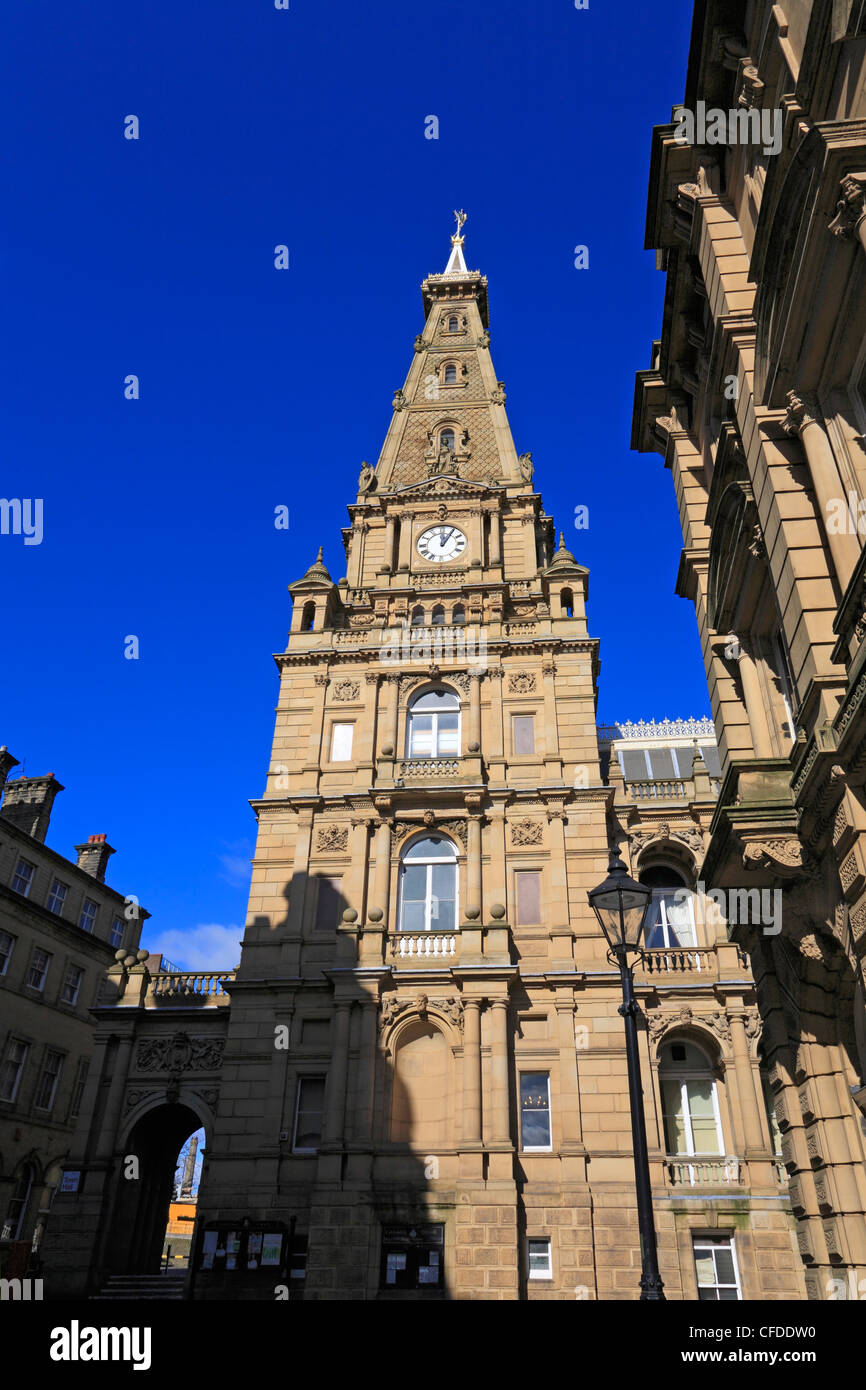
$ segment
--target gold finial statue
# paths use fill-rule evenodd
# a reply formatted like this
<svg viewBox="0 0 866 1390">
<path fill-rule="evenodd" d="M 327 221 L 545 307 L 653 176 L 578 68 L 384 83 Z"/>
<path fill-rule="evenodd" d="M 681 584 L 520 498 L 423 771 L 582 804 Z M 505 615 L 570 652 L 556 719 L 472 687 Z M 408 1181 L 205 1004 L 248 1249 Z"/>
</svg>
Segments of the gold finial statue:
<svg viewBox="0 0 866 1390">
<path fill-rule="evenodd" d="M 467 215 L 464 210 L 454 210 L 454 214 L 457 224 L 457 229 L 456 236 L 459 238 L 462 232 L 462 227 L 467 219 Z"/>
</svg>

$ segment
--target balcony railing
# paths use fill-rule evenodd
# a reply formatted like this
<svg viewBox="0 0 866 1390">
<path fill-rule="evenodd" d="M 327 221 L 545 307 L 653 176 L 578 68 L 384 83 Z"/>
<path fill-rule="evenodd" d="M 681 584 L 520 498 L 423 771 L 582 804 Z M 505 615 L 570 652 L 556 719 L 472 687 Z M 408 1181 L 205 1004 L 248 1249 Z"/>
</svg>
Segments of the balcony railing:
<svg viewBox="0 0 866 1390">
<path fill-rule="evenodd" d="M 460 771 L 461 763 L 461 758 L 448 758 L 434 757 L 432 758 L 413 758 L 400 762 L 398 766 L 398 777 L 403 780 L 421 778 L 442 778 L 457 777 Z"/>
<path fill-rule="evenodd" d="M 394 959 L 450 959 L 455 956 L 457 947 L 457 932 L 438 933 L 434 932 L 413 933 L 409 932 L 400 932 L 390 938 L 389 953 Z"/>
<path fill-rule="evenodd" d="M 234 979 L 235 971 L 224 971 L 220 972 L 164 972 L 153 976 L 153 992 L 156 999 L 220 998 L 220 1002 L 229 1002 L 229 996 L 224 987 L 226 981 Z"/>
<path fill-rule="evenodd" d="M 653 948 L 641 952 L 640 963 L 647 974 L 662 975 L 692 973 L 713 973 L 716 968 L 715 951 L 693 947 Z"/>
<path fill-rule="evenodd" d="M 728 1186 L 737 1185 L 741 1182 L 742 1172 L 740 1159 L 734 1156 L 704 1157 L 674 1156 L 668 1155 L 665 1160 L 670 1183 L 674 1186 Z"/>
</svg>

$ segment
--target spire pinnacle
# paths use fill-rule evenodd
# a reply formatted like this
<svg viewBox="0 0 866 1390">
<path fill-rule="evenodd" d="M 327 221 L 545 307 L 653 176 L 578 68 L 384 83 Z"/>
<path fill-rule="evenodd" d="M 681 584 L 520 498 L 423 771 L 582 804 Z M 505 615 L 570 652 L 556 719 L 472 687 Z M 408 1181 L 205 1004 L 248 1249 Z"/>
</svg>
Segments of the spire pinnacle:
<svg viewBox="0 0 866 1390">
<path fill-rule="evenodd" d="M 444 274 L 457 273 L 469 273 L 463 254 L 463 247 L 465 239 L 462 233 L 462 228 L 467 218 L 467 214 L 462 210 L 454 210 L 457 227 L 456 233 L 451 236 L 451 242 L 452 250 Z"/>
</svg>

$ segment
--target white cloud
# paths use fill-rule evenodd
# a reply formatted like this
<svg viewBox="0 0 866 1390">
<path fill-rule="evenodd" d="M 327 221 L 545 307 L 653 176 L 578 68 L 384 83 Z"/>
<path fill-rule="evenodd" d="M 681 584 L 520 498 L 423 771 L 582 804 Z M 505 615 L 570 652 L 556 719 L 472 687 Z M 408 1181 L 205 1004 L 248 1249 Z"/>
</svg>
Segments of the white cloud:
<svg viewBox="0 0 866 1390">
<path fill-rule="evenodd" d="M 235 842 L 224 842 L 224 847 L 228 852 L 218 856 L 222 869 L 219 877 L 233 886 L 247 888 L 250 882 L 252 866 L 250 862 L 254 851 L 252 843 L 245 839 Z"/>
<path fill-rule="evenodd" d="M 192 971 L 223 970 L 232 968 L 239 963 L 241 951 L 240 942 L 243 935 L 243 928 L 236 925 L 224 925 L 213 923 L 199 925 L 186 931 L 172 930 L 162 933 L 153 944 L 148 943 L 148 949 L 162 954 L 181 969 Z"/>
</svg>

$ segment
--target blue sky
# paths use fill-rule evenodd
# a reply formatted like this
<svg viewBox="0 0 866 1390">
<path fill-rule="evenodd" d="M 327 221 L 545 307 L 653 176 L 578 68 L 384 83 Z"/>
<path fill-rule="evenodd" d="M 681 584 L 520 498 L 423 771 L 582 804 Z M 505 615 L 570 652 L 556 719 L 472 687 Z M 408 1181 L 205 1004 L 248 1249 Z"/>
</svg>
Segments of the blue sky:
<svg viewBox="0 0 866 1390">
<path fill-rule="evenodd" d="M 656 5 L 538 0 L 521 5 L 292 2 L 287 12 L 261 0 L 56 6 L 34 0 L 8 17 L 2 84 L 5 204 L 0 251 L 5 318 L 0 495 L 44 499 L 43 543 L 0 535 L 5 621 L 0 737 L 33 775 L 52 770 L 67 788 L 56 803 L 48 842 L 61 852 L 103 830 L 116 849 L 108 880 L 154 913 L 144 939 L 182 964 L 233 965 L 244 918 L 255 822 L 247 801 L 263 791 L 278 683 L 270 653 L 284 648 L 290 613 L 286 585 L 306 570 L 320 542 L 335 579 L 344 572 L 340 536 L 362 459 L 376 459 L 422 323 L 419 282 L 445 265 L 455 206 L 468 210 L 466 260 L 489 276 L 493 356 L 519 452 L 531 449 L 544 502 L 590 575 L 590 631 L 602 640 L 600 719 L 701 715 L 709 710 L 692 607 L 672 593 L 681 543 L 671 480 L 658 456 L 628 451 L 634 380 L 660 330 L 663 280 L 643 242 L 651 130 L 682 97 L 691 13 L 689 0 Z M 274 507 L 291 502 L 289 531 L 274 530 Z M 590 530 L 573 530 L 575 506 L 589 506 Z M 289 246 L 290 270 L 274 270 L 275 245 Z M 123 399 L 127 374 L 140 377 L 140 400 Z M 573 247 L 589 246 L 589 270 L 575 271 Z M 123 659 L 126 635 L 140 638 L 139 660 Z M 140 139 L 124 140 L 124 117 L 139 118 Z M 425 116 L 439 117 L 439 140 L 424 139 Z"/>
</svg>

